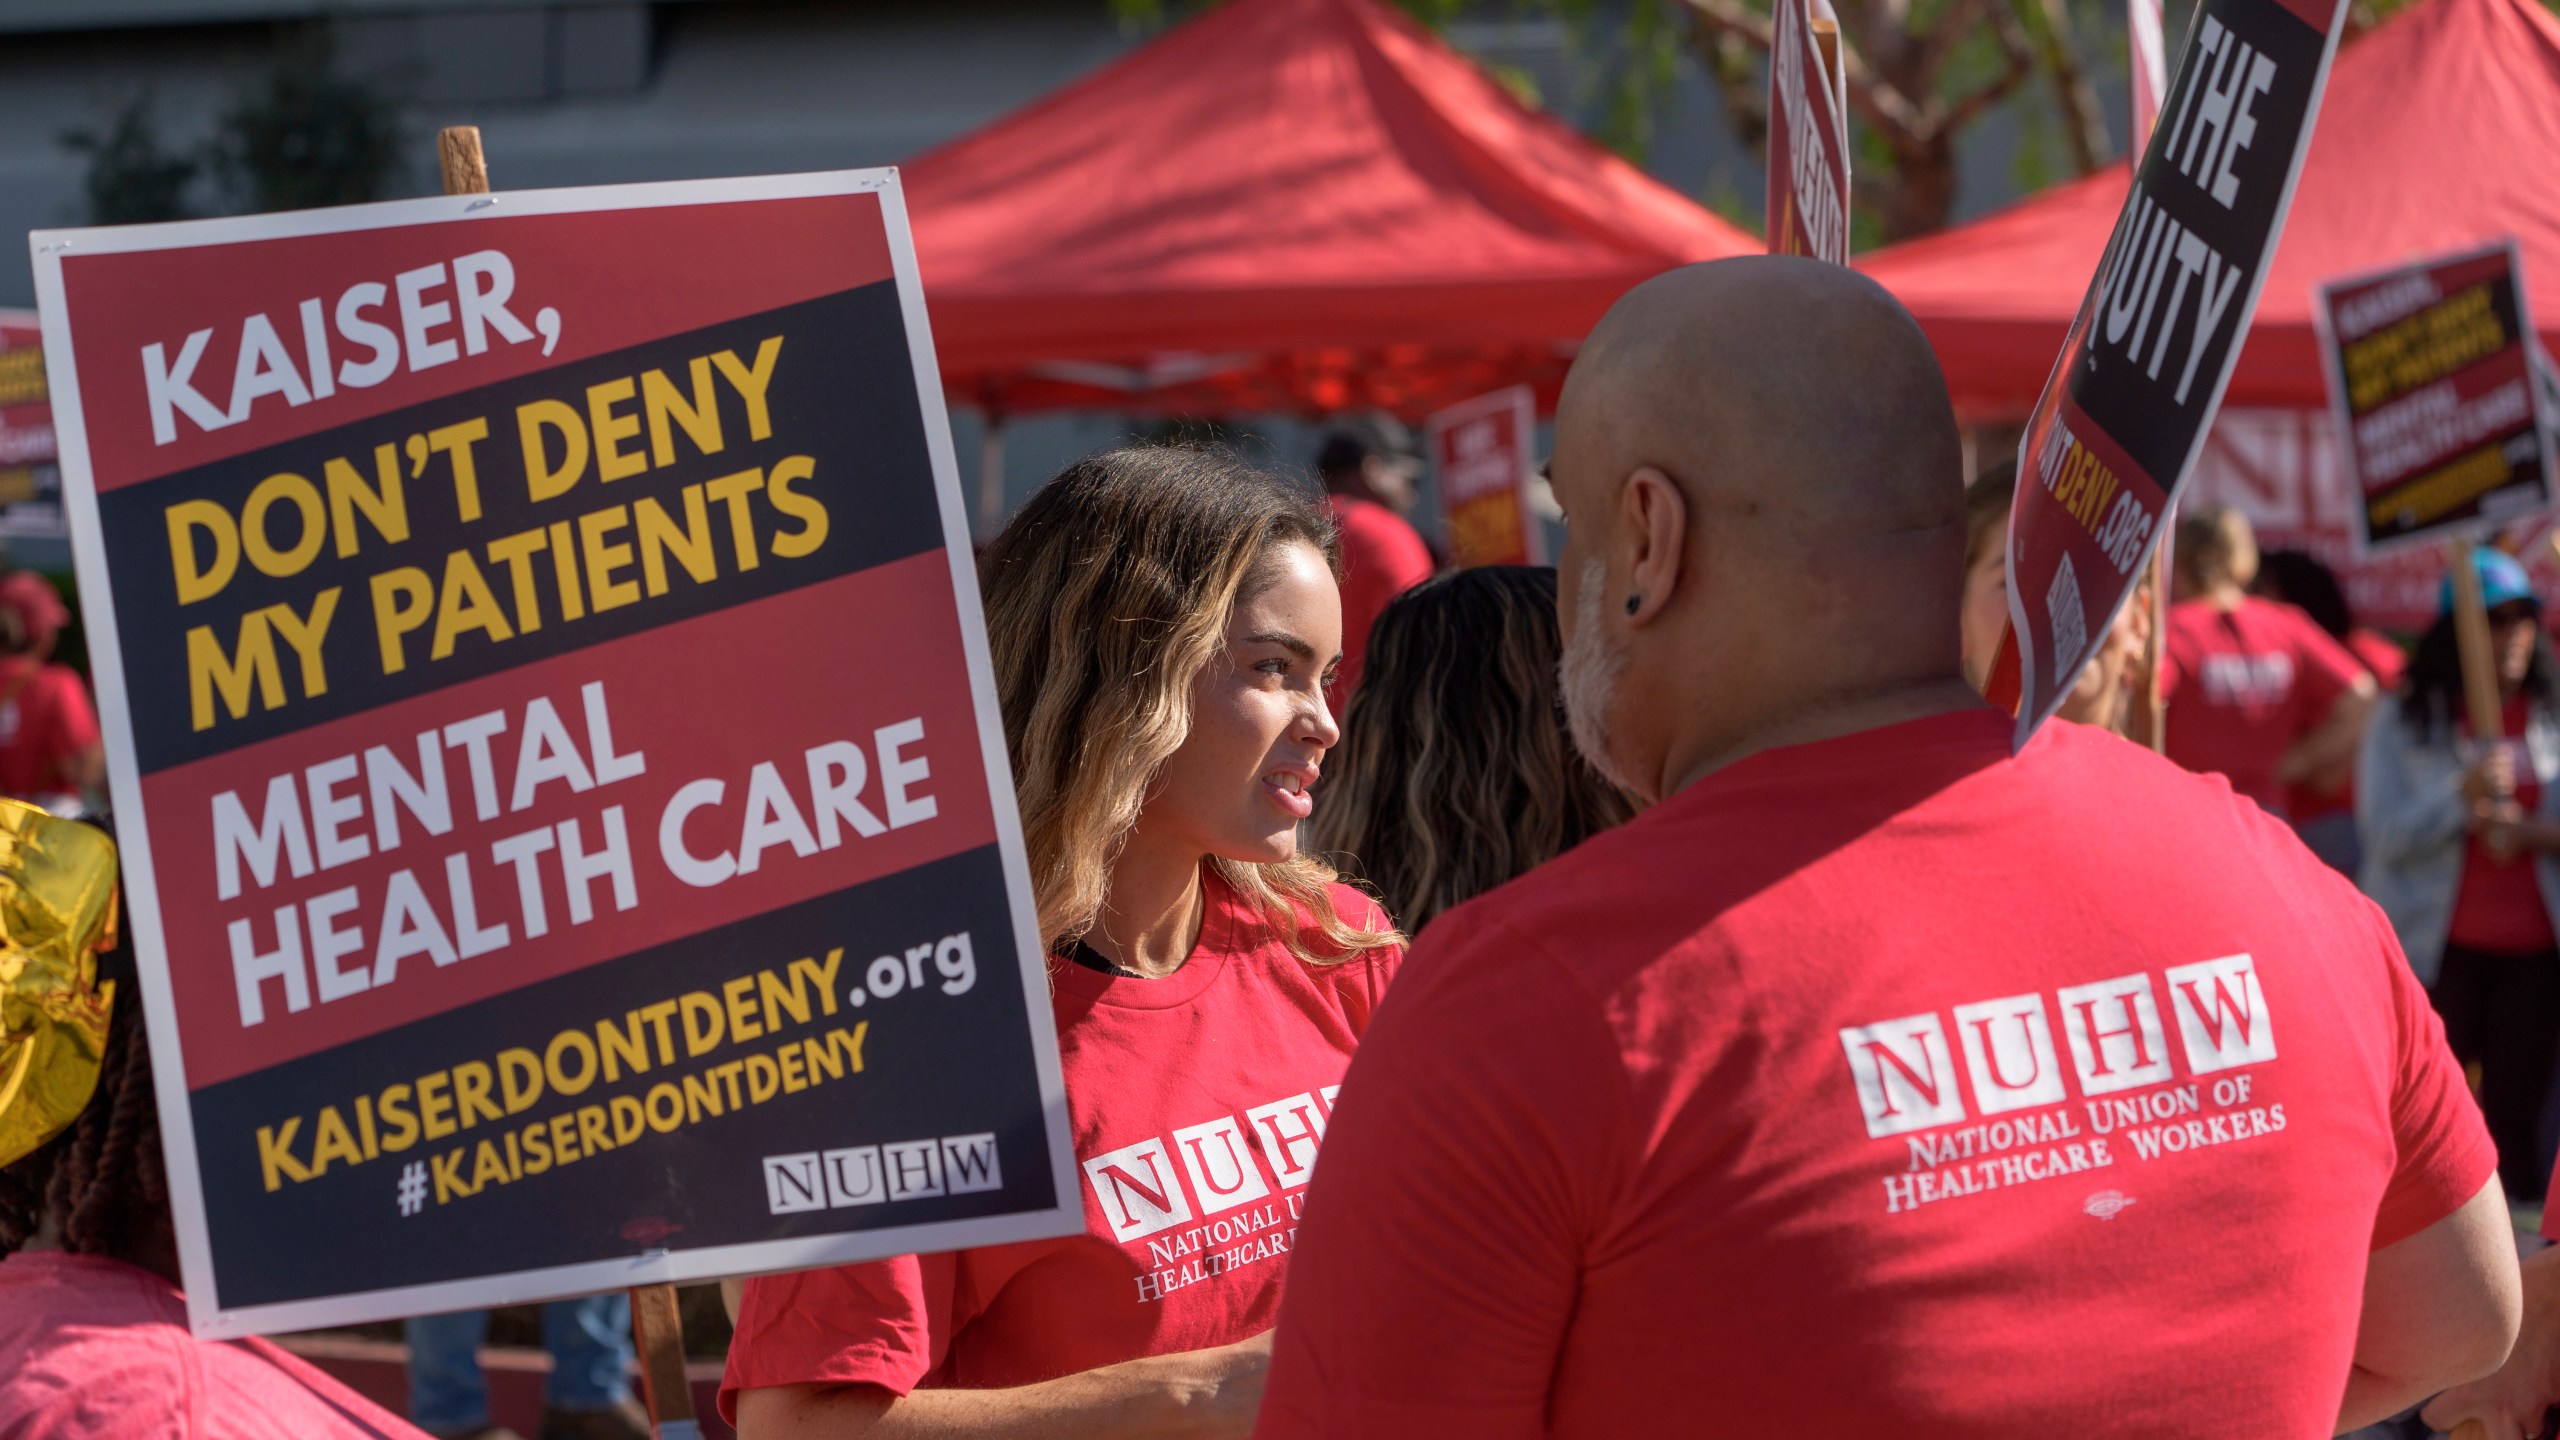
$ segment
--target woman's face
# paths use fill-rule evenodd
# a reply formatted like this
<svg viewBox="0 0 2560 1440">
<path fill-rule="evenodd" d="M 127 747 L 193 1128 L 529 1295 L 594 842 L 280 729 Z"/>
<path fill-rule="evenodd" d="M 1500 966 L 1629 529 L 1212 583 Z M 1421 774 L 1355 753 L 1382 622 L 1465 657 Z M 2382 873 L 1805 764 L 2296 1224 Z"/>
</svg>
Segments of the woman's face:
<svg viewBox="0 0 2560 1440">
<path fill-rule="evenodd" d="M 2520 688 L 2530 668 L 2539 631 L 2538 616 L 2533 606 L 2522 601 L 2499 607 L 2490 613 L 2493 647 L 2502 686 L 2510 691 Z"/>
<path fill-rule="evenodd" d="M 1984 552 L 1966 572 L 1960 615 L 1962 658 L 1966 678 L 1978 690 L 1983 688 L 2007 619 L 2007 601 L 2005 544 L 1996 542 L 1986 546 Z"/>
<path fill-rule="evenodd" d="M 1241 597 L 1227 619 L 1224 648 L 1193 679 L 1190 733 L 1158 773 L 1139 824 L 1151 839 L 1242 863 L 1274 863 L 1296 854 L 1298 825 L 1313 811 L 1310 795 L 1323 757 L 1341 736 L 1324 698 L 1324 684 L 1341 658 L 1342 622 L 1338 587 L 1321 553 L 1305 543 L 1290 543 L 1270 556 L 1273 577 L 1259 590 Z"/>
</svg>

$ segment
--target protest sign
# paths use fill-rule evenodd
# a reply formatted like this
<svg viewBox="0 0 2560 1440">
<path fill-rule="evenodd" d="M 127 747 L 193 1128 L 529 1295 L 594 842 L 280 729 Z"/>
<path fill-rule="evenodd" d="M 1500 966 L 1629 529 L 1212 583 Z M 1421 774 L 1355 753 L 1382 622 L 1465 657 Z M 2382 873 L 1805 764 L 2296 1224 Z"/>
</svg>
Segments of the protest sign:
<svg viewBox="0 0 2560 1440">
<path fill-rule="evenodd" d="M 63 538 L 64 532 L 52 415 L 48 397 L 37 316 L 24 312 L 0 312 L 0 538 Z"/>
<path fill-rule="evenodd" d="M 871 172 L 421 200 L 287 215 L 31 237 L 192 1321 L 202 1334 L 285 1329 L 1068 1233 L 1081 1225 L 1049 1006 L 942 398 L 895 173 Z"/>
<path fill-rule="evenodd" d="M 2192 466 L 2240 352 L 2311 135 L 2344 9 L 2343 0 L 2205 0 L 2107 250 L 2021 439 L 2018 486 L 2008 533 L 2010 611 L 2020 747 L 2062 701 L 2136 586 L 2136 575 Z"/>
<path fill-rule="evenodd" d="M 2474 532 L 2555 504 L 2555 479 L 2547 438 L 2553 418 L 2545 408 L 2515 245 L 2509 242 L 2328 283 L 2320 289 L 2316 313 L 2340 448 L 2354 495 L 2351 535 L 2357 555 Z"/>
<path fill-rule="evenodd" d="M 1525 384 L 1486 394 L 1433 414 L 1426 423 L 1427 443 L 1452 549 L 1459 566 L 1544 564 L 1542 537 L 1530 501 L 1536 435 L 1533 391 Z"/>
<path fill-rule="evenodd" d="M 1769 253 L 1807 256 L 1846 265 L 1849 258 L 1849 161 L 1844 90 L 1837 53 L 1836 21 L 1820 36 L 1812 7 L 1821 0 L 1778 0 L 1774 7 L 1766 203 Z M 1826 41 L 1833 53 L 1826 64 Z"/>
</svg>

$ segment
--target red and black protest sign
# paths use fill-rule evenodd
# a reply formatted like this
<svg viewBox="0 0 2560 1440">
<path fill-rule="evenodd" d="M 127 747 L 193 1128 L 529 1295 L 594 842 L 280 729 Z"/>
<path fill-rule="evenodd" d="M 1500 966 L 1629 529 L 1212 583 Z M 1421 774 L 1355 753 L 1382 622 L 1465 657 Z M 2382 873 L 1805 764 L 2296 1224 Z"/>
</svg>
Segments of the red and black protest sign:
<svg viewBox="0 0 2560 1440">
<path fill-rule="evenodd" d="M 2553 417 L 2545 413 L 2515 244 L 2510 242 L 2325 284 L 2317 308 L 2329 387 L 2353 494 L 2351 533 L 2359 555 L 2495 524 L 2552 506 L 2558 499 L 2547 437 Z"/>
<path fill-rule="evenodd" d="M 37 317 L 27 312 L 0 312 L 0 540 L 15 537 L 60 538 L 64 533 L 56 461 L 56 444 Z"/>
<path fill-rule="evenodd" d="M 40 299 L 192 1315 L 203 1333 L 280 1329 L 1062 1233 L 1079 1223 L 1054 1042 L 945 416 L 895 174 L 891 172 L 436 199 L 305 214 L 34 236 Z"/>
<path fill-rule="evenodd" d="M 1825 4 L 1821 33 L 1811 9 L 1818 0 L 1777 0 L 1774 6 L 1766 204 L 1768 249 L 1771 254 L 1801 255 L 1845 265 L 1849 259 L 1849 153 L 1841 79 L 1823 53 L 1827 44 L 1836 54 L 1837 28 Z"/>
<path fill-rule="evenodd" d="M 2204 0 L 2110 243 L 2021 442 L 2018 487 L 2009 529 L 2009 604 L 2019 685 L 2017 744 L 2022 745 L 2062 701 L 2137 585 L 2140 569 L 2194 462 L 2243 344 L 2310 137 L 2344 10 L 2343 0 Z"/>
<path fill-rule="evenodd" d="M 1542 538 L 1530 500 L 1536 435 L 1533 391 L 1525 385 L 1488 393 L 1431 415 L 1426 424 L 1428 447 L 1452 550 L 1459 566 L 1544 564 Z"/>
</svg>

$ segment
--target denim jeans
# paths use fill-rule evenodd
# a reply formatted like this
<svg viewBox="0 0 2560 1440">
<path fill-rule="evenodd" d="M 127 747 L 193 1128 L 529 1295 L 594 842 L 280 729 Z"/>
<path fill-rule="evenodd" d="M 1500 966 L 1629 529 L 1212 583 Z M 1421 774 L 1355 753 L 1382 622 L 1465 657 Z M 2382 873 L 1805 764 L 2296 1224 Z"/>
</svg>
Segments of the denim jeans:
<svg viewBox="0 0 2560 1440">
<path fill-rule="evenodd" d="M 615 1406 L 631 1398 L 629 1367 L 633 1358 L 628 1296 L 617 1293 L 546 1304 L 542 1309 L 543 1341 L 553 1363 L 545 1390 L 548 1407 L 587 1411 Z M 421 1428 L 440 1435 L 466 1431 L 490 1424 L 487 1395 L 476 1353 L 487 1336 L 488 1312 L 470 1311 L 407 1320 L 411 1420 Z"/>
</svg>

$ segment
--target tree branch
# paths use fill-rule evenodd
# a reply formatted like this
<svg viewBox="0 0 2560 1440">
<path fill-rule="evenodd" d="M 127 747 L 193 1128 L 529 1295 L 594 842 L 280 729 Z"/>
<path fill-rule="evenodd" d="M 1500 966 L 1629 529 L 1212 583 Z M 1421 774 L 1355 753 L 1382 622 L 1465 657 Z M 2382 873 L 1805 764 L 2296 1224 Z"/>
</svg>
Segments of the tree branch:
<svg viewBox="0 0 2560 1440">
<path fill-rule="evenodd" d="M 1757 152 L 1765 142 L 1769 125 L 1767 88 L 1760 82 L 1751 45 L 1739 35 L 1717 29 L 1692 9 L 1689 40 L 1692 54 L 1716 91 L 1739 144 L 1747 151 Z"/>
<path fill-rule="evenodd" d="M 1717 32 L 1738 37 L 1766 52 L 1774 48 L 1774 29 L 1768 17 L 1757 15 L 1728 0 L 1684 0 L 1698 20 Z"/>
<path fill-rule="evenodd" d="M 2113 142 L 2095 89 L 2089 80 L 2071 41 L 2070 20 L 2063 0 L 2040 0 L 2042 27 L 2042 63 L 2051 84 L 2075 168 L 2080 175 L 2090 175 L 2112 158 Z"/>
<path fill-rule="evenodd" d="M 1921 42 L 1917 73 L 1925 78 L 1924 87 L 1931 85 L 1944 70 L 1958 47 L 1972 35 L 1983 19 L 1984 13 L 1995 0 L 1953 0 L 1947 11 Z"/>
<path fill-rule="evenodd" d="M 2006 63 L 2002 74 L 1936 114 L 1936 129 L 1943 134 L 1957 134 L 1994 106 L 2011 96 L 2035 70 L 2035 57 L 2014 16 L 2004 7 L 1992 11 L 1993 29 L 2002 46 Z"/>
</svg>

